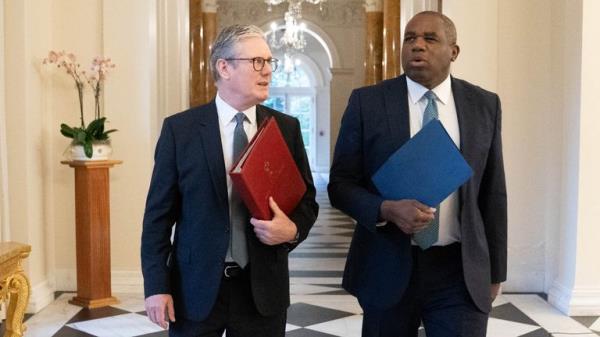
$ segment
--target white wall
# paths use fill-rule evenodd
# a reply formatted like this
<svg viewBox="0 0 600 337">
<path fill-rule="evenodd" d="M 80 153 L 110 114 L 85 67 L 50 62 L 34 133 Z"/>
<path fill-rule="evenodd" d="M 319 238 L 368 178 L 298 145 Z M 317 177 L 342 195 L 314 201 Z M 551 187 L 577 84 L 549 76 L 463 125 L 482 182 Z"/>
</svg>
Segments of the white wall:
<svg viewBox="0 0 600 337">
<path fill-rule="evenodd" d="M 74 170 L 66 165 L 61 165 L 59 161 L 64 160 L 63 152 L 70 145 L 70 140 L 64 137 L 57 130 L 61 123 L 72 125 L 79 125 L 79 106 L 74 82 L 61 70 L 53 66 L 45 66 L 43 75 L 46 82 L 45 95 L 51 103 L 45 114 L 52 117 L 45 126 L 47 143 L 50 147 L 49 154 L 50 158 L 46 168 L 46 180 L 48 191 L 45 198 L 49 204 L 46 216 L 49 220 L 47 225 L 49 230 L 52 250 L 47 253 L 51 260 L 49 264 L 54 271 L 57 290 L 76 290 L 75 259 L 75 227 Z M 51 19 L 52 38 L 49 42 L 49 49 L 66 51 L 74 53 L 83 70 L 90 67 L 92 59 L 97 55 L 103 55 L 102 36 L 102 0 L 92 0 L 83 2 L 75 0 L 52 1 L 53 9 Z M 85 123 L 89 123 L 93 117 L 93 101 L 88 90 L 84 105 Z M 114 83 L 114 75 L 122 71 L 119 59 L 113 59 L 118 68 L 109 74 L 104 88 L 110 88 Z M 121 128 L 113 122 L 113 114 L 109 111 L 105 111 L 111 127 Z M 46 56 L 46 51 L 39 56 Z M 116 142 L 114 147 L 118 149 Z"/>
<path fill-rule="evenodd" d="M 600 90 L 600 66 L 598 62 L 600 58 L 600 47 L 597 42 L 600 35 L 600 25 L 595 14 L 600 13 L 600 3 L 596 1 L 583 0 L 581 68 L 581 102 L 579 134 L 580 153 L 579 168 L 579 184 L 578 207 L 577 238 L 575 281 L 570 305 L 564 311 L 574 315 L 597 315 L 600 311 L 600 268 L 598 268 L 598 238 L 600 238 L 600 229 L 598 225 L 600 217 L 600 211 L 598 193 L 600 189 L 600 179 L 597 174 L 600 170 L 600 155 L 598 149 L 600 142 L 600 123 L 598 94 Z"/>
<path fill-rule="evenodd" d="M 578 241 L 576 278 L 580 280 L 578 287 L 592 289 L 598 292 L 596 296 L 600 297 L 600 268 L 592 268 L 598 266 L 597 256 L 588 252 L 593 251 L 598 252 L 597 246 L 600 235 L 600 211 L 598 193 L 600 189 L 600 179 L 597 174 L 600 170 L 600 152 L 598 148 L 600 141 L 600 102 L 597 97 L 600 92 L 600 47 L 597 42 L 600 35 L 600 25 L 596 14 L 600 12 L 600 1 L 583 0 L 582 52 L 581 93 L 580 128 L 580 181 L 586 183 L 580 185 L 579 208 Z"/>
<path fill-rule="evenodd" d="M 551 238 L 547 236 L 546 228 L 556 228 L 560 222 L 560 176 L 561 172 L 562 144 L 560 116 L 562 112 L 553 101 L 553 84 L 551 42 L 551 10 L 546 0 L 516 1 L 499 1 L 499 42 L 498 91 L 503 100 L 504 120 L 504 145 L 509 205 L 509 262 L 510 278 L 505 287 L 506 291 L 532 291 L 545 292 L 548 288 L 546 273 L 555 265 L 545 258 L 551 255 L 554 250 Z"/>
<path fill-rule="evenodd" d="M 32 245 L 32 252 L 25 265 L 33 290 L 29 311 L 37 311 L 52 300 L 54 290 L 75 290 L 74 170 L 60 163 L 69 141 L 58 133 L 60 123 L 78 124 L 79 111 L 74 83 L 66 74 L 52 65 L 42 66 L 42 61 L 50 49 L 74 52 L 83 69 L 87 68 L 95 55 L 111 56 L 117 66 L 109 76 L 105 86 L 104 107 L 111 126 L 120 130 L 113 135 L 114 157 L 125 162 L 111 170 L 111 247 L 114 290 L 141 291 L 141 277 L 139 261 L 139 242 L 144 203 L 152 167 L 152 155 L 159 126 L 157 64 L 157 2 L 144 0 L 127 1 L 109 0 L 6 0 L 3 4 L 3 40 L 6 52 L 2 52 L 1 64 L 4 68 L 0 99 L 0 117 L 8 151 L 4 153 L 0 144 L 0 164 L 7 158 L 7 171 L 0 165 L 0 177 L 8 176 L 8 186 L 0 185 L 1 197 L 7 197 L 11 206 L 9 214 L 2 213 L 2 224 L 10 216 L 10 239 Z M 89 95 L 85 105 L 87 122 L 91 119 L 93 106 Z"/>
<path fill-rule="evenodd" d="M 9 212 L 8 193 L 8 178 L 6 137 L 6 123 L 5 100 L 5 96 L 4 57 L 4 46 L 5 40 L 4 35 L 4 0 L 0 0 L 0 240 L 10 240 L 10 232 L 8 212 Z"/>
<path fill-rule="evenodd" d="M 444 1 L 443 11 L 456 23 L 461 52 L 453 68 L 453 74 L 499 94 L 503 110 L 503 140 L 508 199 L 508 279 L 504 286 L 504 291 L 548 291 L 547 272 L 551 264 L 546 255 L 554 250 L 556 246 L 548 246 L 547 227 L 555 228 L 559 223 L 560 166 L 562 142 L 560 123 L 561 112 L 548 97 L 552 97 L 550 34 L 552 25 L 550 9 L 543 0 L 527 1 L 513 0 L 491 1 Z"/>
<path fill-rule="evenodd" d="M 600 143 L 600 136 L 597 131 L 600 126 L 600 119 L 597 113 L 600 108 L 597 97 L 600 84 L 598 77 L 600 70 L 597 61 L 600 56 L 600 49 L 597 44 L 597 37 L 600 32 L 600 23 L 593 14 L 600 10 L 600 5 L 597 1 L 582 0 L 570 2 L 570 6 L 561 8 L 565 14 L 564 29 L 561 41 L 563 42 L 565 79 L 564 132 L 566 141 L 565 150 L 563 201 L 565 206 L 560 229 L 560 251 L 558 272 L 549 294 L 549 301 L 562 311 L 570 315 L 597 315 L 600 311 L 600 272 L 598 268 L 597 257 L 600 252 L 598 241 L 600 234 L 598 223 L 600 216 L 597 193 L 600 183 L 597 173 L 600 168 L 600 158 L 596 145 Z"/>
<path fill-rule="evenodd" d="M 466 0 L 458 2 L 445 1 L 443 10 L 457 23 L 459 43 L 463 49 L 452 73 L 497 92 L 503 101 L 503 139 L 509 203 L 508 280 L 504 285 L 504 291 L 548 292 L 550 302 L 566 313 L 573 315 L 597 315 L 600 311 L 600 270 L 597 265 L 600 212 L 597 195 L 600 183 L 597 173 L 600 169 L 600 156 L 596 145 L 600 143 L 597 93 L 600 89 L 598 60 L 600 56 L 597 37 L 600 33 L 600 24 L 594 14 L 600 12 L 600 3 L 592 0 L 569 1 L 517 0 L 485 1 Z"/>
<path fill-rule="evenodd" d="M 459 1 L 443 1 L 443 13 L 454 21 L 457 31 L 457 43 L 461 49 L 459 56 L 452 66 L 452 74 L 494 92 L 498 90 L 498 61 L 499 57 L 498 50 L 498 22 L 499 18 L 498 5 L 498 0 L 488 0 L 484 1 L 472 0 L 463 0 Z"/>
<path fill-rule="evenodd" d="M 189 22 L 189 0 L 165 0 L 157 1 L 158 7 L 157 12 L 158 72 L 158 98 L 157 125 L 156 132 L 161 128 L 163 118 L 189 108 L 189 32 L 188 28 Z M 152 139 L 157 139 L 158 135 L 154 135 Z"/>
<path fill-rule="evenodd" d="M 562 113 L 559 119 L 563 126 L 561 132 L 555 136 L 562 137 L 563 143 L 560 149 L 562 153 L 561 162 L 559 166 L 561 170 L 560 211 L 559 222 L 558 226 L 547 226 L 548 238 L 554 238 L 552 241 L 554 250 L 547 255 L 553 255 L 548 261 L 547 284 L 549 284 L 549 300 L 558 306 L 562 300 L 556 300 L 557 293 L 563 294 L 574 286 L 577 223 L 577 216 L 579 181 L 578 173 L 579 169 L 579 142 L 578 137 L 581 83 L 581 52 L 581 35 L 582 5 L 580 0 L 568 4 L 563 1 L 555 0 L 552 5 L 552 15 L 554 23 L 552 27 L 552 42 L 553 58 L 551 71 L 554 77 L 552 101 Z"/>
<path fill-rule="evenodd" d="M 71 49 L 82 55 L 90 55 L 82 59 L 89 60 L 96 54 L 110 56 L 117 67 L 109 74 L 105 84 L 104 101 L 104 112 L 111 126 L 119 131 L 112 134 L 113 158 L 123 160 L 123 164 L 116 166 L 110 170 L 111 252 L 114 290 L 141 291 L 139 253 L 142 217 L 146 194 L 153 164 L 153 152 L 160 121 L 158 109 L 157 68 L 157 1 L 137 0 L 125 1 L 111 0 L 97 1 L 93 7 L 87 2 L 62 0 L 56 4 L 60 9 L 56 15 L 56 44 L 61 45 L 72 43 Z M 55 260 L 57 289 L 63 290 L 76 288 L 75 267 L 73 180 L 73 170 L 67 167 L 59 167 L 60 172 L 55 173 L 60 179 L 54 196 L 56 213 Z M 73 110 L 70 114 L 57 116 L 52 124 L 57 125 L 71 116 L 77 117 Z M 69 141 L 56 133 L 55 140 L 59 149 Z M 64 102 L 74 98 L 65 93 L 55 99 Z M 76 29 L 86 25 L 88 29 Z M 60 156 L 61 150 L 53 152 Z M 74 11 L 80 14 L 73 18 Z"/>
<path fill-rule="evenodd" d="M 153 164 L 153 151 L 156 141 L 154 137 L 157 133 L 157 100 L 156 85 L 157 81 L 156 18 L 156 1 L 140 0 L 104 0 L 103 15 L 104 20 L 103 33 L 104 53 L 119 61 L 119 66 L 106 90 L 105 96 L 106 112 L 110 113 L 112 124 L 120 130 L 112 136 L 115 150 L 114 157 L 125 160 L 122 166 L 113 169 L 111 178 L 111 217 L 112 227 L 111 240 L 113 256 L 112 266 L 114 270 L 140 270 L 139 257 L 141 226 L 146 195 Z M 119 257 L 137 257 L 124 259 Z"/>
<path fill-rule="evenodd" d="M 45 123 L 48 119 L 46 112 L 47 102 L 40 73 L 41 57 L 47 52 L 51 35 L 49 14 L 53 11 L 49 1 L 9 0 L 4 3 L 4 17 L 5 51 L 4 57 L 5 81 L 5 96 L 8 186 L 10 209 L 9 213 L 11 240 L 26 243 L 32 245 L 32 251 L 24 266 L 32 286 L 32 295 L 30 301 L 30 310 L 38 310 L 53 299 L 46 254 L 48 248 L 46 234 L 48 219 L 44 216 L 47 204 L 46 191 L 45 169 L 49 156 L 50 145 L 45 140 Z"/>
</svg>

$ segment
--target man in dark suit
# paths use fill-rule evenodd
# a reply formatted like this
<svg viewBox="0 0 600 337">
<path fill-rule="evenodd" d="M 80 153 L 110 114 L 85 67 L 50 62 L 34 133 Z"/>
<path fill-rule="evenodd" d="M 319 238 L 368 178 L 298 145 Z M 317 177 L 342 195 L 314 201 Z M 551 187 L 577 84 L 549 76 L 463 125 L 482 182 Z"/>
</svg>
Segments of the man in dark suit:
<svg viewBox="0 0 600 337">
<path fill-rule="evenodd" d="M 331 170 L 328 190 L 332 205 L 353 217 L 357 222 L 344 273 L 343 287 L 357 297 L 364 311 L 363 336 L 417 336 L 417 329 L 422 321 L 428 337 L 485 336 L 489 311 L 501 284 L 506 278 L 506 255 L 507 227 L 506 194 L 501 141 L 501 110 L 498 96 L 450 75 L 450 66 L 459 54 L 454 25 L 450 19 L 438 12 L 422 12 L 413 17 L 406 26 L 402 51 L 402 64 L 406 74 L 373 86 L 353 90 L 344 114 Z M 415 200 L 384 200 L 370 178 L 384 162 L 432 117 L 440 120 L 475 173 L 468 181 L 439 205 L 425 205 Z M 434 239 L 422 244 L 420 237 L 434 235 Z"/>
<path fill-rule="evenodd" d="M 257 26 L 236 25 L 224 28 L 214 43 L 211 53 L 211 68 L 218 90 L 215 101 L 166 118 L 156 148 L 154 169 L 148 195 L 143 224 L 141 255 L 144 279 L 146 311 L 150 319 L 164 328 L 169 325 L 169 336 L 220 336 L 227 330 L 227 336 L 284 336 L 289 295 L 288 251 L 305 239 L 317 216 L 318 206 L 315 200 L 315 190 L 297 119 L 260 105 L 268 96 L 272 72 L 277 65 L 264 38 L 264 34 Z M 274 199 L 269 200 L 274 217 L 266 220 L 251 219 L 227 173 L 243 147 L 267 117 L 274 117 L 307 186 L 307 191 L 297 207 L 288 216 L 279 209 Z M 176 223 L 175 228 L 171 242 L 172 228 Z"/>
</svg>

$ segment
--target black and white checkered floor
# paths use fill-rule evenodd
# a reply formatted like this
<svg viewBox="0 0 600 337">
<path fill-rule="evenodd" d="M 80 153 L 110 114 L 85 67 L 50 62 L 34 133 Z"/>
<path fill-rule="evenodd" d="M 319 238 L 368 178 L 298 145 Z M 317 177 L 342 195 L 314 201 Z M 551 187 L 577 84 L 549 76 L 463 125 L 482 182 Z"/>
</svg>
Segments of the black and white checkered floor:
<svg viewBox="0 0 600 337">
<path fill-rule="evenodd" d="M 340 288 L 342 272 L 354 225 L 352 220 L 331 207 L 324 191 L 322 180 L 316 175 L 316 181 L 320 182 L 318 200 L 321 207 L 319 218 L 310 235 L 290 256 L 291 297 L 292 303 L 288 311 L 287 337 L 329 337 L 340 336 L 347 337 L 360 336 L 362 316 L 360 308 L 355 299 Z M 86 336 L 125 337 L 140 336 L 149 337 L 168 336 L 167 332 L 152 324 L 144 314 L 143 294 L 115 294 L 121 301 L 120 305 L 92 310 L 82 309 L 67 303 L 73 293 L 63 293 L 52 304 L 27 320 L 27 337 L 82 337 Z M 524 336 L 532 337 L 551 336 L 600 336 L 600 317 L 569 317 L 560 313 L 537 294 L 504 294 L 495 301 L 489 322 L 488 337 L 501 337 Z"/>
</svg>

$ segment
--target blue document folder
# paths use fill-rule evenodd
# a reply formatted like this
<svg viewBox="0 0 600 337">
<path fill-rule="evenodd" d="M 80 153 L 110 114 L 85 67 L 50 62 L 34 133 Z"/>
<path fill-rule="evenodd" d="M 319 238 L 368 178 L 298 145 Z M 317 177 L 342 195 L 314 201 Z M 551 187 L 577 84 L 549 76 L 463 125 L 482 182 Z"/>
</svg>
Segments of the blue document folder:
<svg viewBox="0 0 600 337">
<path fill-rule="evenodd" d="M 472 168 L 467 163 L 439 120 L 432 120 L 401 147 L 391 155 L 372 177 L 373 183 L 384 198 L 390 200 L 413 199 L 432 207 L 436 206 L 468 180 L 473 174 Z"/>
</svg>

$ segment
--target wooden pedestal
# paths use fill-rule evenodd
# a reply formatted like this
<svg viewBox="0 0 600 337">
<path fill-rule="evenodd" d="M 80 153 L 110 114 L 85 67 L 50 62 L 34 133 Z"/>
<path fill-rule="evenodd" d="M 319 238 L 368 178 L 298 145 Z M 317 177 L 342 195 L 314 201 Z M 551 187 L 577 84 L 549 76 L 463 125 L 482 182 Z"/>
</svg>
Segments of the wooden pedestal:
<svg viewBox="0 0 600 337">
<path fill-rule="evenodd" d="M 123 162 L 118 160 L 104 160 L 102 161 L 64 161 L 60 162 L 75 169 L 76 236 L 77 284 L 77 295 L 71 299 L 69 303 L 88 308 L 96 308 L 118 303 L 118 299 L 111 295 L 110 231 L 109 190 L 109 168 Z"/>
</svg>

